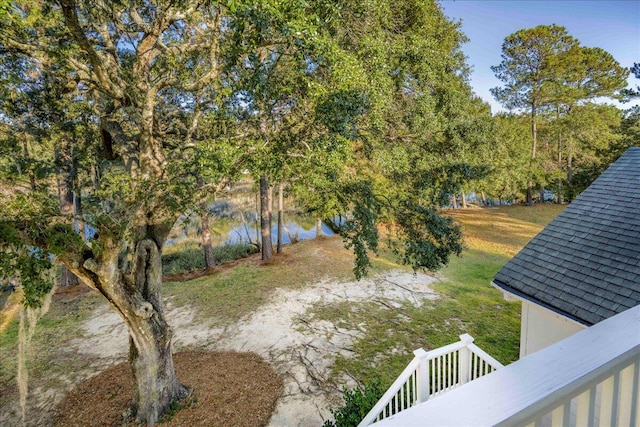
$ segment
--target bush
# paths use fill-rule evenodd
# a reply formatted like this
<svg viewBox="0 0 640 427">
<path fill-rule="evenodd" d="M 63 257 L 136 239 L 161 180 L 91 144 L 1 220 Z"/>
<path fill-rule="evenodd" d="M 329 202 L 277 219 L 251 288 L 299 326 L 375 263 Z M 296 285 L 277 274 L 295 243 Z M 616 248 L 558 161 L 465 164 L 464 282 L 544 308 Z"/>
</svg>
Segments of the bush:
<svg viewBox="0 0 640 427">
<path fill-rule="evenodd" d="M 239 243 L 237 244 L 225 244 L 221 246 L 217 246 L 213 248 L 214 258 L 217 263 L 222 263 L 227 262 L 246 257 L 254 253 L 258 252 L 258 248 L 254 245 L 246 243 Z"/>
<path fill-rule="evenodd" d="M 193 271 L 206 268 L 203 247 L 195 247 L 191 246 L 169 253 L 162 254 L 163 273 L 168 274 L 180 273 Z M 253 245 L 241 243 L 239 244 L 227 244 L 213 248 L 214 258 L 218 264 L 243 258 L 259 250 Z"/>
<path fill-rule="evenodd" d="M 204 253 L 202 249 L 190 248 L 180 251 L 162 255 L 163 273 L 168 274 L 187 272 L 205 268 L 206 264 L 205 265 Z"/>
<path fill-rule="evenodd" d="M 381 387 L 378 381 L 365 384 L 362 388 L 354 388 L 350 390 L 346 389 L 343 390 L 344 405 L 340 408 L 331 410 L 334 420 L 326 420 L 322 427 L 356 427 L 375 405 L 385 392 Z"/>
</svg>

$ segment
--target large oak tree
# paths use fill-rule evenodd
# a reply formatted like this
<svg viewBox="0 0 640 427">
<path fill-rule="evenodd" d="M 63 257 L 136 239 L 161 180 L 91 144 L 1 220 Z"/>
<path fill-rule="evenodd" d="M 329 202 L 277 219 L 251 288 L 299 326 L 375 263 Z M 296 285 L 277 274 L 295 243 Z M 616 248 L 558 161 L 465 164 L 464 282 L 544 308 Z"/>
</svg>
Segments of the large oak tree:
<svg viewBox="0 0 640 427">
<path fill-rule="evenodd" d="M 224 42 L 223 7 L 206 2 L 114 3 L 63 0 L 50 5 L 37 2 L 16 3 L 3 23 L 0 42 L 5 50 L 21 56 L 36 67 L 60 68 L 56 78 L 74 86 L 78 96 L 91 101 L 102 136 L 100 158 L 104 161 L 98 189 L 90 194 L 92 202 L 85 211 L 87 220 L 96 230 L 95 236 L 86 245 L 52 207 L 46 182 L 36 191 L 13 191 L 4 194 L 3 249 L 12 255 L 11 261 L 25 285 L 32 270 L 33 282 L 37 281 L 37 269 L 27 270 L 21 267 L 25 260 L 34 260 L 33 251 L 24 249 L 25 245 L 39 248 L 37 260 L 46 261 L 42 251 L 51 253 L 86 284 L 102 294 L 127 325 L 130 338 L 130 358 L 135 384 L 131 416 L 140 421 L 153 425 L 172 403 L 188 395 L 190 390 L 177 380 L 172 359 L 171 332 L 165 318 L 161 294 L 162 273 L 161 252 L 169 231 L 181 209 L 191 198 L 194 181 L 189 173 L 191 148 L 184 144 L 189 138 L 195 95 L 205 87 L 213 88 L 220 83 L 220 53 Z"/>
<path fill-rule="evenodd" d="M 130 359 L 135 383 L 131 417 L 154 425 L 171 404 L 191 392 L 176 379 L 172 356 L 171 331 L 165 319 L 161 294 L 162 275 L 161 256 L 169 231 L 179 214 L 247 165 L 256 165 L 255 156 L 262 155 L 274 159 L 279 152 L 297 160 L 286 176 L 296 183 L 301 203 L 329 215 L 346 214 L 337 228 L 357 255 L 356 275 L 366 272 L 368 250 L 377 248 L 379 220 L 396 224 L 395 248 L 402 260 L 416 268 L 437 268 L 461 250 L 459 228 L 438 214 L 438 206 L 454 176 L 470 176 L 468 165 L 451 162 L 474 130 L 473 104 L 460 45 L 464 38 L 433 1 L 404 1 L 285 2 L 134 1 L 118 2 L 59 0 L 55 2 L 17 1 L 1 11 L 0 54 L 18 56 L 29 69 L 21 73 L 25 80 L 45 71 L 69 91 L 63 109 L 82 101 L 91 109 L 87 120 L 97 127 L 100 136 L 85 153 L 85 167 L 91 169 L 92 185 L 79 188 L 85 199 L 81 218 L 96 231 L 87 243 L 72 229 L 68 216 L 61 215 L 51 175 L 33 176 L 35 186 L 20 187 L 5 179 L 0 224 L 0 274 L 17 274 L 30 298 L 27 304 L 38 305 L 38 297 L 50 289 L 40 276 L 50 266 L 50 254 L 106 299 L 126 323 L 130 337 Z M 279 73 L 285 81 L 260 73 L 244 73 L 249 79 L 237 79 L 240 67 L 260 66 L 268 56 L 298 68 L 295 73 Z M 279 40 L 247 39 L 246 26 L 253 18 L 276 30 Z M 250 122 L 256 119 L 271 121 L 269 149 L 263 150 L 254 136 L 265 128 Z M 248 116 L 227 114 L 234 103 L 246 109 L 249 104 L 257 106 Z M 302 88 L 286 92 L 299 82 L 310 85 L 312 97 Z M 242 95 L 252 94 L 244 105 Z"/>
</svg>

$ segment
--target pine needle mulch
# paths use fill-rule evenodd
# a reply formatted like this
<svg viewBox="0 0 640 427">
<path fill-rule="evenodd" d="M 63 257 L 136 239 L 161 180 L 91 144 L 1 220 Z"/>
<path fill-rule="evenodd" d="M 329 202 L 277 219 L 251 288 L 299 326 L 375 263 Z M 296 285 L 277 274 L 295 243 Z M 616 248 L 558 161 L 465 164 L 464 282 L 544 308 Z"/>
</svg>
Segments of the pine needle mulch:
<svg viewBox="0 0 640 427">
<path fill-rule="evenodd" d="M 268 422 L 283 388 L 282 380 L 266 362 L 253 353 L 192 351 L 185 351 L 174 355 L 177 376 L 182 383 L 193 388 L 192 396 L 164 417 L 159 426 L 175 427 L 180 426 L 225 426 L 254 427 L 265 426 Z M 132 379 L 129 363 L 122 363 L 108 369 L 80 384 L 65 397 L 56 410 L 54 421 L 55 427 L 108 427 L 124 425 L 122 415 L 127 410 L 131 397 Z"/>
</svg>

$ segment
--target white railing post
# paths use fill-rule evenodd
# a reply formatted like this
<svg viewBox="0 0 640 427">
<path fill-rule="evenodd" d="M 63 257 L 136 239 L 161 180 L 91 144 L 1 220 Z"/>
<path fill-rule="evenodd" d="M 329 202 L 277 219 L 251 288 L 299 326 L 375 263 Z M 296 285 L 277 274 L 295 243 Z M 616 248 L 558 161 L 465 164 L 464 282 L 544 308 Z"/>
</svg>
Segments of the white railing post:
<svg viewBox="0 0 640 427">
<path fill-rule="evenodd" d="M 450 391 L 454 388 L 473 379 L 470 375 L 474 363 L 481 361 L 483 369 L 477 373 L 481 376 L 502 367 L 500 363 L 474 344 L 474 339 L 468 334 L 460 335 L 460 341 L 427 352 L 421 348 L 414 351 L 414 357 L 404 370 L 360 423 L 359 427 L 367 426 L 395 415 L 404 410 L 434 398 Z"/>
<path fill-rule="evenodd" d="M 412 401 L 409 406 L 414 406 L 418 400 L 418 380 L 417 376 L 419 372 L 419 367 L 420 361 L 418 357 L 414 358 L 384 394 L 376 404 L 363 419 L 357 427 L 369 426 L 377 421 L 387 418 L 401 411 L 397 406 L 393 411 L 391 403 L 397 396 L 399 392 L 402 393 L 404 388 L 407 392 L 408 396 L 410 388 L 413 392 Z"/>
<path fill-rule="evenodd" d="M 636 306 L 504 367 L 471 342 L 469 337 L 461 336 L 454 349 L 459 353 L 461 366 L 459 378 L 470 380 L 463 386 L 450 390 L 442 398 L 432 395 L 429 400 L 396 416 L 381 425 L 388 426 L 420 425 L 429 426 L 456 425 L 528 426 L 539 425 L 601 425 L 640 426 L 640 315 L 640 306 Z M 435 358 L 452 351 L 453 347 L 429 351 L 429 358 Z M 496 370 L 477 382 L 470 379 L 485 374 L 487 364 Z M 414 370 L 418 368 L 419 360 L 416 356 Z M 466 352 L 465 344 L 471 352 Z"/>
<path fill-rule="evenodd" d="M 416 370 L 417 382 L 416 398 L 417 404 L 429 400 L 430 392 L 429 364 L 428 353 L 424 349 L 420 348 L 413 352 L 415 357 L 419 359 L 419 363 Z"/>
<path fill-rule="evenodd" d="M 460 340 L 465 346 L 460 351 L 459 379 L 460 385 L 464 384 L 470 381 L 471 365 L 471 360 L 472 352 L 468 345 L 473 344 L 474 338 L 467 334 L 460 335 Z"/>
</svg>

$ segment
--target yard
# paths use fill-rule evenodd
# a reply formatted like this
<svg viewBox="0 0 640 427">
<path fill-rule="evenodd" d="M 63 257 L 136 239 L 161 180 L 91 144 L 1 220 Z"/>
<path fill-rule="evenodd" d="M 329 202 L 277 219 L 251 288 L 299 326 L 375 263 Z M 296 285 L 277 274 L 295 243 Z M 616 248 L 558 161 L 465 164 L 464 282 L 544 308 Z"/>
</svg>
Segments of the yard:
<svg viewBox="0 0 640 427">
<path fill-rule="evenodd" d="M 369 278 L 355 283 L 351 272 L 353 258 L 338 238 L 322 238 L 298 243 L 265 264 L 256 255 L 219 269 L 217 273 L 186 282 L 169 282 L 164 285 L 165 302 L 177 352 L 186 354 L 176 358 L 179 376 L 196 389 L 187 408 L 177 411 L 175 417 L 186 416 L 213 425 L 263 425 L 279 396 L 270 425 L 319 425 L 329 414 L 329 408 L 339 405 L 341 388 L 377 380 L 384 386 L 390 383 L 412 357 L 411 351 L 418 347 L 435 348 L 457 340 L 459 334 L 467 332 L 476 338 L 476 344 L 505 364 L 518 359 L 519 305 L 503 301 L 500 293 L 488 284 L 497 270 L 563 208 L 558 205 L 541 205 L 533 207 L 510 206 L 492 209 L 466 209 L 450 213 L 463 225 L 467 250 L 434 276 L 413 273 L 393 262 L 391 254 L 383 252 L 375 261 Z M 91 391 L 75 401 L 66 402 L 65 413 L 74 413 L 77 424 L 59 419 L 59 425 L 86 425 L 88 419 L 101 426 L 96 404 L 106 404 L 100 412 L 120 415 L 126 406 L 126 391 L 113 387 L 116 368 L 106 370 L 125 360 L 128 349 L 126 329 L 100 298 L 88 292 L 66 290 L 55 295 L 49 312 L 39 321 L 28 358 L 30 396 L 27 402 L 28 425 L 53 425 L 53 411 L 67 393 L 92 376 Z M 18 342 L 18 322 L 14 320 L 0 338 L 0 426 L 20 426 L 20 407 L 15 377 Z M 247 395 L 264 397 L 261 408 L 245 408 Z M 227 400 L 207 400 L 232 391 L 240 392 Z M 126 369 L 117 375 L 126 382 Z M 214 383 L 220 388 L 204 388 Z M 193 376 L 180 375 L 181 369 Z M 205 412 L 210 419 L 198 418 Z"/>
</svg>

